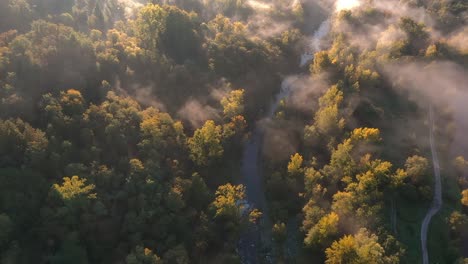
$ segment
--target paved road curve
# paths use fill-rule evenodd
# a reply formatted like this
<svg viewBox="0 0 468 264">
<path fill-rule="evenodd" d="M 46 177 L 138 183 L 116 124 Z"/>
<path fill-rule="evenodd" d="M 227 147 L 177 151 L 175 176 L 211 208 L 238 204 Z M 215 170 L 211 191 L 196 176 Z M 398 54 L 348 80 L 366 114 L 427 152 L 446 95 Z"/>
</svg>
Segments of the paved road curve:
<svg viewBox="0 0 468 264">
<path fill-rule="evenodd" d="M 442 204 L 442 196 L 441 181 L 440 168 L 439 161 L 435 145 L 434 138 L 434 122 L 433 111 L 432 106 L 429 111 L 430 133 L 430 144 L 432 155 L 434 174 L 434 183 L 435 185 L 433 201 L 430 208 L 425 217 L 422 223 L 421 228 L 421 243 L 423 259 L 423 264 L 429 264 L 429 258 L 427 248 L 427 234 L 429 225 L 432 218 L 440 209 Z"/>
</svg>

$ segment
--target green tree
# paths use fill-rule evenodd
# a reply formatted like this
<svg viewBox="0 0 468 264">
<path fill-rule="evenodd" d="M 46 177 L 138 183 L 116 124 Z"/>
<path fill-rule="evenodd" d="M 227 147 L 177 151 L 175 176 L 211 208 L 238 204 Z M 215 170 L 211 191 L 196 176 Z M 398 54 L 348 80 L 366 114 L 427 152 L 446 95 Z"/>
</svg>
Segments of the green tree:
<svg viewBox="0 0 468 264">
<path fill-rule="evenodd" d="M 406 172 L 408 176 L 411 180 L 413 184 L 419 184 L 424 183 L 427 177 L 427 175 L 429 167 L 429 163 L 427 159 L 423 157 L 415 155 L 416 156 L 409 157 L 406 161 L 405 166 Z"/>
<path fill-rule="evenodd" d="M 294 2 L 294 5 L 292 7 L 292 11 L 294 15 L 296 20 L 301 23 L 304 22 L 304 10 L 302 5 L 301 2 Z"/>
<path fill-rule="evenodd" d="M 333 240 L 338 234 L 338 230 L 339 216 L 335 212 L 331 212 L 320 219 L 315 226 L 314 226 L 309 230 L 307 232 L 304 242 L 307 246 L 315 246 L 326 247 L 330 245 Z"/>
<path fill-rule="evenodd" d="M 186 142 L 186 137 L 183 130 L 183 124 L 179 121 L 174 121 L 169 114 L 161 112 L 154 108 L 148 108 L 142 112 L 142 120 L 140 126 L 141 136 L 141 140 L 138 146 L 142 151 L 143 156 L 153 162 L 159 162 L 165 158 L 170 157 L 174 159 L 179 158 L 184 150 Z"/>
<path fill-rule="evenodd" d="M 368 161 L 366 165 L 367 169 L 356 175 L 356 180 L 346 179 L 346 181 L 350 180 L 347 185 L 344 192 L 339 192 L 333 196 L 334 201 L 332 205 L 335 211 L 339 213 L 344 217 L 350 217 L 354 215 L 358 217 L 358 222 L 362 223 L 366 223 L 370 226 L 378 225 L 384 204 L 384 194 L 392 190 L 392 181 L 393 173 L 391 169 L 392 164 L 389 162 L 378 160 L 371 160 L 373 161 Z"/>
<path fill-rule="evenodd" d="M 451 213 L 451 214 L 448 218 L 448 223 L 450 226 L 451 231 L 456 237 L 460 237 L 463 234 L 467 232 L 467 230 L 465 230 L 466 225 L 468 225 L 468 216 L 458 211 L 455 211 Z"/>
<path fill-rule="evenodd" d="M 14 120 L 5 120 L 7 121 L 0 120 L 0 164 L 2 167 L 26 165 L 29 166 L 39 166 L 43 167 L 47 153 L 47 148 L 49 143 L 44 132 L 38 129 L 33 128 L 27 123 L 19 119 Z"/>
<path fill-rule="evenodd" d="M 141 246 L 137 246 L 126 258 L 125 264 L 161 264 L 163 263 L 159 257 L 149 249 Z"/>
<path fill-rule="evenodd" d="M 234 242 L 240 231 L 248 221 L 248 209 L 244 200 L 245 198 L 245 187 L 242 185 L 233 185 L 229 183 L 224 185 L 219 186 L 215 194 L 215 200 L 212 202 L 211 207 L 214 212 L 214 218 L 222 230 L 221 232 L 227 235 L 231 242 Z"/>
<path fill-rule="evenodd" d="M 179 245 L 169 250 L 165 253 L 163 257 L 164 261 L 165 264 L 189 264 L 190 260 L 187 252 L 184 246 L 183 245 Z"/>
<path fill-rule="evenodd" d="M 140 139 L 140 126 L 142 119 L 142 115 L 141 108 L 138 102 L 129 97 L 122 97 L 118 96 L 113 91 L 107 94 L 106 100 L 99 105 L 91 105 L 86 111 L 83 116 L 83 120 L 86 126 L 89 137 L 88 142 L 89 151 L 101 150 L 97 152 L 107 154 L 98 156 L 103 163 L 116 165 L 120 162 L 128 162 L 128 156 L 133 154 Z M 84 159 L 87 157 L 81 157 Z"/>
<path fill-rule="evenodd" d="M 230 119 L 234 117 L 239 115 L 243 115 L 244 111 L 244 95 L 245 91 L 242 89 L 238 89 L 240 90 L 234 90 L 232 91 L 226 96 L 221 99 L 221 104 L 223 108 L 224 117 L 229 120 Z"/>
<path fill-rule="evenodd" d="M 88 260 L 88 255 L 86 249 L 80 245 L 74 238 L 69 238 L 63 242 L 62 242 L 61 246 L 57 253 L 52 257 L 51 262 L 53 264 L 69 263 L 72 264 L 85 264 L 89 263 Z"/>
<path fill-rule="evenodd" d="M 221 15 L 219 15 L 207 24 L 208 32 L 207 50 L 209 59 L 209 65 L 216 73 L 229 79 L 237 79 L 246 74 L 253 74 L 264 71 L 268 72 L 269 79 L 271 76 L 271 67 L 277 61 L 280 51 L 278 47 L 264 43 L 248 37 L 248 32 L 246 26 L 240 22 L 234 22 Z"/>
<path fill-rule="evenodd" d="M 166 30 L 166 26 L 165 21 L 168 14 L 166 10 L 160 6 L 152 4 L 148 4 L 141 9 L 138 15 L 138 17 L 135 23 L 136 27 L 136 35 L 140 40 L 142 46 L 152 52 L 153 56 L 157 56 L 161 40 L 160 35 Z"/>
<path fill-rule="evenodd" d="M 292 155 L 288 164 L 287 169 L 289 175 L 294 176 L 300 175 L 303 171 L 302 165 L 303 161 L 303 157 L 298 153 L 297 153 L 293 155 Z"/>
<path fill-rule="evenodd" d="M 84 113 L 85 109 L 85 101 L 80 91 L 74 89 L 70 89 L 65 92 L 61 91 L 60 103 L 62 107 L 64 114 L 68 115 L 69 116 L 80 116 Z"/>
<path fill-rule="evenodd" d="M 208 205 L 212 198 L 212 195 L 205 182 L 201 176 L 197 173 L 194 173 L 192 176 L 191 186 L 190 187 L 187 201 L 188 200 L 192 206 L 198 210 L 200 210 L 204 209 Z"/>
<path fill-rule="evenodd" d="M 360 229 L 358 233 L 352 236 L 350 235 L 345 236 L 338 241 L 335 241 L 330 247 L 326 249 L 326 259 L 325 263 L 330 264 L 343 264 L 341 263 L 357 264 L 376 263 L 374 264 L 385 263 L 385 252 L 383 247 L 378 243 L 378 239 L 376 235 L 370 233 L 365 229 Z"/>
<path fill-rule="evenodd" d="M 332 65 L 333 65 L 330 59 L 327 51 L 320 51 L 314 54 L 314 60 L 310 67 L 310 71 L 317 74 L 319 73 L 323 73 L 331 69 Z"/>
<path fill-rule="evenodd" d="M 231 139 L 232 142 L 238 143 L 241 141 L 245 131 L 247 127 L 247 123 L 245 119 L 242 115 L 238 115 L 231 118 L 229 123 L 225 123 L 223 126 L 223 138 L 227 140 Z"/>
<path fill-rule="evenodd" d="M 189 59 L 196 59 L 200 48 L 200 39 L 198 35 L 197 15 L 194 13 L 188 13 L 173 5 L 169 6 L 162 6 L 166 12 L 164 30 L 160 35 L 162 47 L 163 50 L 180 65 Z"/>
<path fill-rule="evenodd" d="M 77 176 L 65 177 L 64 176 L 62 185 L 54 184 L 53 189 L 59 194 L 62 200 L 67 201 L 83 198 L 90 199 L 96 199 L 96 193 L 91 193 L 95 188 L 94 184 L 86 185 L 86 179 L 82 179 Z"/>
<path fill-rule="evenodd" d="M 197 165 L 201 166 L 205 166 L 209 164 L 222 156 L 224 151 L 222 145 L 222 127 L 215 125 L 214 121 L 210 120 L 205 122 L 202 128 L 196 130 L 192 138 L 188 138 L 188 145 L 190 152 L 190 157 Z"/>
<path fill-rule="evenodd" d="M 457 170 L 460 174 L 463 174 L 464 172 L 468 171 L 468 161 L 467 161 L 463 158 L 465 157 L 459 156 L 454 160 L 454 164 Z"/>
<path fill-rule="evenodd" d="M 280 245 L 281 245 L 286 241 L 287 237 L 287 229 L 285 223 L 281 222 L 277 222 L 279 223 L 275 223 L 272 228 L 272 234 L 274 241 Z"/>
<path fill-rule="evenodd" d="M 462 196 L 461 203 L 466 206 L 468 206 L 468 189 L 466 189 L 462 191 Z"/>
<path fill-rule="evenodd" d="M 424 52 L 428 44 L 429 33 L 427 32 L 424 24 L 416 22 L 408 17 L 402 17 L 399 22 L 399 26 L 407 35 L 407 39 L 403 48 L 403 55 L 417 55 Z"/>
<path fill-rule="evenodd" d="M 3 214 L 0 214 L 0 247 L 1 248 L 4 246 L 9 242 L 11 233 L 12 233 L 13 229 L 13 222 L 9 216 L 5 214 L 1 213 Z M 0 250 L 1 253 L 1 249 Z"/>
<path fill-rule="evenodd" d="M 221 218 L 240 219 L 242 212 L 245 208 L 245 205 L 241 202 L 245 197 L 245 187 L 242 185 L 231 185 L 230 183 L 220 186 L 219 186 L 215 194 L 216 196 L 215 201 L 211 204 L 216 211 L 215 218 Z"/>
<path fill-rule="evenodd" d="M 334 84 L 319 100 L 319 108 L 314 117 L 314 126 L 321 134 L 326 135 L 336 136 L 344 127 L 345 121 L 341 114 L 339 109 L 341 104 L 343 100 L 343 92 L 339 90 L 338 86 Z"/>
</svg>

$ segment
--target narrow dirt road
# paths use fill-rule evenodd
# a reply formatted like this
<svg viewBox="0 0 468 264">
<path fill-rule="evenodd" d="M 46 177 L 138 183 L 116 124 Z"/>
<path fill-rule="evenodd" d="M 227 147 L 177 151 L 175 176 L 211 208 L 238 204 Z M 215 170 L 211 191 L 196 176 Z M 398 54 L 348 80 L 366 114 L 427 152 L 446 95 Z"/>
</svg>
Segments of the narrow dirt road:
<svg viewBox="0 0 468 264">
<path fill-rule="evenodd" d="M 435 145 L 434 136 L 434 122 L 433 111 L 432 106 L 429 111 L 430 135 L 430 144 L 432 155 L 433 166 L 434 172 L 434 186 L 435 184 L 433 201 L 430 208 L 425 217 L 422 223 L 421 228 L 421 243 L 423 259 L 423 264 L 429 264 L 429 259 L 427 247 L 427 238 L 428 228 L 431 220 L 434 215 L 440 210 L 442 203 L 442 196 L 441 181 L 440 168 L 439 161 Z"/>
</svg>

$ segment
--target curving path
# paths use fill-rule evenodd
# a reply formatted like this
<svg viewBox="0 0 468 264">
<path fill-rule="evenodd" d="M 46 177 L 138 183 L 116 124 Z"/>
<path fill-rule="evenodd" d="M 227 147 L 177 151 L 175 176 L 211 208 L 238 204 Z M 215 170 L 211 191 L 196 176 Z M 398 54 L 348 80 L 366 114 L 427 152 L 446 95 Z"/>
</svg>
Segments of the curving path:
<svg viewBox="0 0 468 264">
<path fill-rule="evenodd" d="M 438 213 L 441 208 L 442 204 L 442 196 L 441 181 L 440 168 L 439 161 L 435 145 L 434 138 L 434 123 L 433 110 L 431 106 L 429 111 L 430 133 L 430 145 L 431 149 L 434 172 L 434 181 L 435 187 L 433 200 L 431 206 L 424 219 L 421 226 L 421 243 L 423 259 L 423 264 L 429 264 L 429 259 L 427 247 L 427 238 L 428 228 L 431 220 L 434 215 Z"/>
</svg>

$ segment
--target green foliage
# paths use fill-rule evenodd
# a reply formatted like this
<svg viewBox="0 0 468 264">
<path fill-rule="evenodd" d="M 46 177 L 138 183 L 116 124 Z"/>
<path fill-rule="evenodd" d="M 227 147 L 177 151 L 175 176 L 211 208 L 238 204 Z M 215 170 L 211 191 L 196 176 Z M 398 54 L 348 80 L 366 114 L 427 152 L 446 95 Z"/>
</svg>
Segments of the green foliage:
<svg viewBox="0 0 468 264">
<path fill-rule="evenodd" d="M 140 127 L 142 138 L 138 145 L 146 157 L 155 161 L 165 157 L 173 157 L 185 147 L 186 138 L 183 129 L 183 123 L 173 120 L 169 114 L 161 112 L 153 108 L 148 108 L 142 112 L 142 119 Z M 173 150 L 171 152 L 167 151 L 169 149 Z"/>
<path fill-rule="evenodd" d="M 448 220 L 449 225 L 452 232 L 456 237 L 460 237 L 462 235 L 467 231 L 464 229 L 468 223 L 468 216 L 458 211 L 453 211 Z"/>
<path fill-rule="evenodd" d="M 412 54 L 412 55 L 416 54 L 426 47 L 429 35 L 425 28 L 425 24 L 415 22 L 415 21 L 408 17 L 402 17 L 399 22 L 400 28 L 406 33 L 408 38 L 406 44 L 404 48 L 404 54 Z"/>
<path fill-rule="evenodd" d="M 133 251 L 133 252 L 126 257 L 126 264 L 161 264 L 162 262 L 159 257 L 155 254 L 149 249 L 141 246 L 137 246 Z"/>
<path fill-rule="evenodd" d="M 210 206 L 213 211 L 214 219 L 219 227 L 227 236 L 228 243 L 235 243 L 238 238 L 239 231 L 243 229 L 250 219 L 249 210 L 245 202 L 245 187 L 242 185 L 233 185 L 228 183 L 218 187 L 215 194 L 215 199 Z"/>
<path fill-rule="evenodd" d="M 342 118 L 340 113 L 339 108 L 343 100 L 343 92 L 339 90 L 338 86 L 334 85 L 319 99 L 319 103 L 320 109 L 315 113 L 314 120 L 314 127 L 320 134 L 334 136 L 344 128 L 345 122 L 344 118 Z M 314 136 L 312 130 L 312 134 L 309 136 Z"/>
<path fill-rule="evenodd" d="M 297 154 L 292 155 L 289 164 L 288 162 L 287 170 L 289 175 L 293 176 L 297 175 L 301 173 L 303 169 L 302 168 L 303 158 L 299 153 L 295 153 Z"/>
<path fill-rule="evenodd" d="M 171 249 L 165 253 L 163 259 L 164 259 L 164 263 L 177 264 L 189 264 L 190 262 L 187 252 L 184 247 L 183 245 L 179 245 Z"/>
<path fill-rule="evenodd" d="M 426 158 L 418 156 L 412 156 L 407 159 L 405 164 L 406 172 L 408 176 L 414 184 L 420 184 L 426 182 L 428 177 L 427 177 L 429 166 L 428 160 Z"/>
<path fill-rule="evenodd" d="M 376 142 L 380 140 L 380 133 L 379 129 L 375 128 L 368 128 L 364 127 L 366 128 L 358 128 L 354 129 L 350 138 L 352 141 L 357 142 Z"/>
<path fill-rule="evenodd" d="M 160 35 L 166 30 L 165 20 L 167 16 L 167 11 L 158 5 L 150 4 L 142 8 L 139 13 L 136 22 L 136 34 L 140 40 L 143 47 L 151 51 L 154 56 L 158 56 L 157 52 L 161 41 Z"/>
<path fill-rule="evenodd" d="M 350 235 L 345 236 L 338 241 L 335 241 L 330 247 L 326 249 L 326 254 L 327 258 L 325 263 L 330 264 L 348 263 L 353 264 L 376 263 L 387 263 L 385 260 L 385 252 L 382 246 L 378 243 L 377 236 L 368 232 L 366 229 L 361 229 L 357 234 L 352 236 Z"/>
<path fill-rule="evenodd" d="M 308 246 L 319 246 L 324 248 L 328 246 L 332 242 L 334 238 L 338 233 L 338 229 L 339 217 L 337 213 L 331 212 L 331 213 L 322 217 L 317 223 L 317 224 L 307 231 L 307 234 L 303 242 Z"/>
<path fill-rule="evenodd" d="M 295 3 L 292 8 L 292 11 L 295 16 L 297 21 L 302 22 L 304 21 L 304 10 L 302 4 L 299 2 L 295 2 Z"/>
<path fill-rule="evenodd" d="M 64 176 L 62 185 L 54 184 L 53 189 L 59 194 L 61 198 L 65 201 L 71 200 L 83 197 L 90 199 L 96 199 L 96 193 L 90 193 L 95 189 L 95 185 L 86 185 L 86 179 L 81 179 L 77 176 L 73 176 L 70 178 Z"/>
<path fill-rule="evenodd" d="M 237 143 L 242 140 L 242 136 L 243 136 L 245 132 L 247 127 L 247 123 L 245 119 L 242 115 L 238 115 L 231 118 L 229 123 L 224 124 L 223 127 L 223 138 L 228 139 L 232 138 L 237 139 Z"/>
<path fill-rule="evenodd" d="M 223 106 L 223 110 L 224 116 L 226 119 L 230 119 L 236 116 L 241 115 L 244 113 L 244 95 L 245 91 L 242 89 L 238 89 L 240 90 L 234 90 L 232 91 L 226 96 L 221 99 L 221 105 Z"/>
<path fill-rule="evenodd" d="M 64 114 L 69 116 L 82 115 L 85 109 L 85 104 L 84 99 L 79 91 L 72 89 L 70 89 L 65 92 L 61 92 L 60 104 L 62 105 L 63 110 Z"/>
<path fill-rule="evenodd" d="M 4 167 L 13 166 L 21 164 L 25 164 L 31 166 L 38 166 L 45 161 L 47 152 L 48 142 L 44 132 L 38 129 L 35 129 L 25 122 L 20 119 L 14 120 L 5 120 L 7 121 L 0 120 L 0 164 Z"/>
<path fill-rule="evenodd" d="M 66 263 L 77 264 L 82 263 L 80 264 L 85 264 L 89 263 L 87 259 L 87 254 L 86 249 L 85 249 L 79 245 L 76 241 L 70 240 L 66 240 L 62 245 L 60 249 L 56 255 L 52 257 L 51 262 L 51 263 L 55 264 Z"/>
<path fill-rule="evenodd" d="M 9 242 L 10 238 L 10 234 L 12 233 L 13 229 L 14 226 L 12 221 L 8 215 L 4 214 L 0 214 L 0 248 L 2 248 L 5 244 Z"/>
<path fill-rule="evenodd" d="M 190 157 L 196 164 L 200 166 L 204 166 L 209 164 L 222 156 L 224 151 L 222 145 L 222 129 L 220 125 L 216 126 L 213 120 L 208 120 L 203 126 L 202 128 L 196 130 L 192 138 L 188 138 L 188 146 L 190 150 Z"/>
<path fill-rule="evenodd" d="M 241 202 L 245 197 L 245 187 L 242 185 L 236 185 L 227 184 L 219 187 L 218 188 L 215 194 L 216 198 L 212 205 L 216 209 L 215 218 L 239 219 L 242 213 L 245 208 Z"/>
<path fill-rule="evenodd" d="M 314 55 L 314 60 L 310 67 L 310 71 L 315 74 L 324 73 L 330 70 L 331 70 L 332 64 L 332 63 L 327 52 L 328 51 L 320 51 L 315 54 Z"/>
<path fill-rule="evenodd" d="M 462 196 L 461 203 L 466 206 L 468 206 L 468 189 L 462 191 Z"/>
<path fill-rule="evenodd" d="M 135 24 L 136 26 L 135 30 L 137 36 L 140 41 L 143 48 L 150 50 L 154 60 L 160 56 L 159 51 L 165 52 L 178 63 L 181 64 L 185 62 L 185 60 L 196 57 L 199 49 L 199 37 L 197 31 L 196 18 L 196 14 L 192 13 L 190 14 L 174 6 L 164 6 L 149 4 L 140 10 Z"/>
<path fill-rule="evenodd" d="M 287 235 L 287 229 L 285 224 L 281 222 L 277 223 L 275 223 L 272 228 L 273 238 L 275 242 L 281 244 L 286 241 Z"/>
<path fill-rule="evenodd" d="M 248 38 L 246 26 L 240 22 L 232 22 L 229 18 L 219 15 L 207 24 L 209 32 L 209 37 L 207 50 L 209 59 L 209 64 L 210 68 L 220 75 L 232 79 L 236 79 L 246 74 L 263 70 L 268 71 L 277 59 L 280 52 L 277 47 L 259 41 L 255 41 Z"/>
<path fill-rule="evenodd" d="M 463 176 L 464 175 L 468 172 L 468 161 L 467 161 L 463 158 L 465 157 L 459 156 L 455 159 L 454 163 L 455 169 L 456 169 L 458 174 Z"/>
<path fill-rule="evenodd" d="M 248 220 L 249 222 L 254 224 L 258 223 L 263 214 L 258 209 L 255 209 L 251 210 L 249 214 L 249 218 Z"/>
<path fill-rule="evenodd" d="M 198 34 L 198 27 L 197 23 L 198 19 L 196 13 L 188 13 L 174 6 L 164 6 L 165 11 L 167 12 L 167 16 L 165 18 L 165 25 L 163 33 L 160 34 L 162 49 L 172 58 L 178 63 L 180 64 L 184 63 L 186 59 L 196 59 L 198 55 L 200 47 L 200 38 Z"/>
</svg>

